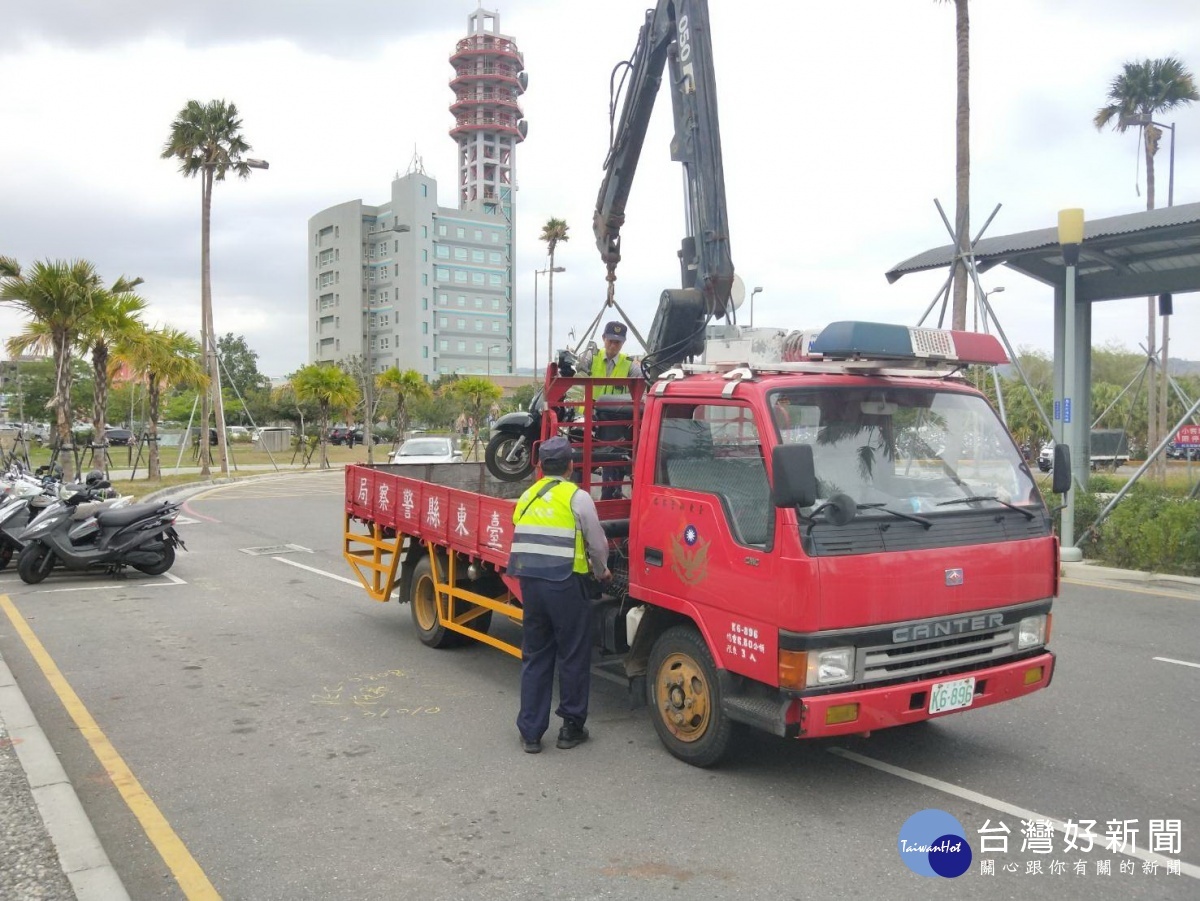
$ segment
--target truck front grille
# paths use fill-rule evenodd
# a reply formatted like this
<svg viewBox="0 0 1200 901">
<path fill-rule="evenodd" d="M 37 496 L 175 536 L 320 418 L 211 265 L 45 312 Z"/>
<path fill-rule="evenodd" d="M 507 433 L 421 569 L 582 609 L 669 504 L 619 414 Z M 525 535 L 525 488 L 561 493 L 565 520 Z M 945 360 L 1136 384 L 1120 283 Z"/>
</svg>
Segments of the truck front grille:
<svg viewBox="0 0 1200 901">
<path fill-rule="evenodd" d="M 857 681 L 869 683 L 916 676 L 962 667 L 984 664 L 1010 656 L 1016 652 L 1017 631 L 1014 625 L 1003 628 L 923 641 L 867 647 L 859 649 Z"/>
</svg>

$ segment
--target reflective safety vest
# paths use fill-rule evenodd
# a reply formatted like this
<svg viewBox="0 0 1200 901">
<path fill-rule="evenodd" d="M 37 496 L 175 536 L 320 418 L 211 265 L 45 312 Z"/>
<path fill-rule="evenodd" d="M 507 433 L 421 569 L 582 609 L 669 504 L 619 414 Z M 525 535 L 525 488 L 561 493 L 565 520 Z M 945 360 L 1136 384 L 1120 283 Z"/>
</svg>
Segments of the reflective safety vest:
<svg viewBox="0 0 1200 901">
<path fill-rule="evenodd" d="M 622 353 L 618 353 L 615 359 L 613 370 L 610 375 L 607 371 L 607 362 L 604 353 L 597 353 L 593 356 L 590 374 L 591 378 L 630 378 L 631 366 L 631 359 Z M 620 386 L 612 385 L 608 386 L 599 386 L 593 389 L 593 396 L 612 394 L 625 393 L 625 389 Z"/>
<path fill-rule="evenodd" d="M 578 487 L 558 476 L 547 476 L 525 491 L 517 503 L 513 518 L 514 528 L 508 570 L 513 576 L 538 578 L 554 581 L 566 580 L 572 573 L 587 573 L 589 569 L 584 540 L 571 507 L 571 499 Z"/>
</svg>

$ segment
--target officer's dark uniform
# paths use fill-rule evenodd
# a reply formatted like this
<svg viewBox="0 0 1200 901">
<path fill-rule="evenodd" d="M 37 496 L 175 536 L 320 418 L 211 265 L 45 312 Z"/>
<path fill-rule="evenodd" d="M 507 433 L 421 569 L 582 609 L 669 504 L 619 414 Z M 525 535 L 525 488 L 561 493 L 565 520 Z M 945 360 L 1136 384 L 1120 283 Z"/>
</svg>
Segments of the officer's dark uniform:
<svg viewBox="0 0 1200 901">
<path fill-rule="evenodd" d="M 572 748 L 588 737 L 584 726 L 588 711 L 592 638 L 590 606 L 583 580 L 590 569 L 588 551 L 572 502 L 578 486 L 558 475 L 545 476 L 519 498 L 514 513 L 514 532 L 508 571 L 519 578 L 523 608 L 521 703 L 517 724 L 526 752 L 536 753 L 549 722 L 555 664 L 558 663 L 560 703 L 555 713 L 565 721 L 558 738 L 558 748 Z M 553 438 L 540 445 L 541 462 L 555 461 L 565 467 L 570 458 L 570 446 L 565 438 Z M 578 504 L 600 530 L 593 501 L 584 492 Z"/>
</svg>

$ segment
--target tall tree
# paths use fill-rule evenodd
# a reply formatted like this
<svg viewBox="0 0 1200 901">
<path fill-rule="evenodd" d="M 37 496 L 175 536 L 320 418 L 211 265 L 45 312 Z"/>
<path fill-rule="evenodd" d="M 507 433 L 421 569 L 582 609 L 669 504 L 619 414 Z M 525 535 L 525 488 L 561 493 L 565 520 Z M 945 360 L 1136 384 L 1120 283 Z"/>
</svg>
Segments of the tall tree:
<svg viewBox="0 0 1200 901">
<path fill-rule="evenodd" d="M 1109 125 L 1120 134 L 1133 127 L 1139 128 L 1139 142 L 1143 145 L 1146 165 L 1147 209 L 1155 209 L 1155 172 L 1154 161 L 1163 133 L 1153 117 L 1200 100 L 1193 75 L 1178 58 L 1168 57 L 1125 63 L 1121 72 L 1110 83 L 1106 104 L 1096 111 L 1093 121 L 1098 131 Z M 1169 339 L 1169 317 L 1163 317 L 1163 328 L 1161 371 L 1153 376 L 1162 379 L 1160 387 L 1152 380 L 1147 395 L 1148 451 L 1157 446 L 1166 430 Z M 1155 357 L 1156 337 L 1155 298 L 1150 296 L 1147 308 L 1147 349 L 1151 359 Z M 1157 478 L 1164 479 L 1166 474 L 1165 459 L 1161 455 L 1154 461 L 1153 472 Z"/>
<path fill-rule="evenodd" d="M 132 291 L 142 279 L 127 280 L 123 276 L 109 289 L 96 293 L 91 313 L 84 325 L 81 337 L 81 347 L 90 354 L 93 374 L 92 442 L 104 459 L 98 464 L 107 469 L 108 460 L 107 441 L 105 436 L 110 378 L 110 354 L 113 346 L 145 329 L 139 316 L 146 308 L 146 301 Z"/>
<path fill-rule="evenodd" d="M 411 402 L 417 399 L 431 396 L 432 390 L 418 371 L 411 369 L 402 372 L 394 366 L 376 376 L 376 385 L 381 396 L 392 394 L 397 405 L 394 419 L 396 430 L 396 444 L 402 441 L 408 426 Z"/>
<path fill-rule="evenodd" d="M 205 387 L 207 378 L 199 344 L 195 339 L 183 332 L 172 328 L 148 329 L 144 328 L 124 334 L 116 346 L 116 356 L 136 371 L 143 373 L 147 392 L 149 449 L 148 476 L 152 481 L 161 478 L 161 468 L 157 428 L 163 391 L 176 384 L 189 383 Z M 205 428 L 201 429 L 201 446 L 208 444 Z"/>
<path fill-rule="evenodd" d="M 316 404 L 319 410 L 320 426 L 319 437 L 321 452 L 320 469 L 329 469 L 327 444 L 330 410 L 349 410 L 354 408 L 359 400 L 359 391 L 352 376 L 335 365 L 310 364 L 297 371 L 290 380 L 295 395 L 302 402 L 311 402 Z"/>
<path fill-rule="evenodd" d="M 234 334 L 230 332 L 216 339 L 216 348 L 222 365 L 223 383 L 227 383 L 239 393 L 245 395 L 251 391 L 269 387 L 269 379 L 260 372 L 257 365 L 259 354 L 250 348 L 244 336 Z"/>
<path fill-rule="evenodd" d="M 9 303 L 30 317 L 31 322 L 24 332 L 8 340 L 9 352 L 16 357 L 28 350 L 50 351 L 55 363 L 55 379 L 54 392 L 48 405 L 55 413 L 55 440 L 51 443 L 60 448 L 72 446 L 71 384 L 73 349 L 78 345 L 92 311 L 96 295 L 104 290 L 100 277 L 91 263 L 83 260 L 36 262 L 26 274 L 14 258 L 0 257 L 0 302 Z M 64 455 L 61 461 L 66 478 L 74 475 L 73 460 Z"/>
<path fill-rule="evenodd" d="M 952 325 L 954 329 L 965 329 L 968 287 L 971 281 L 962 257 L 970 251 L 970 126 L 969 79 L 970 68 L 969 47 L 969 21 L 968 0 L 937 0 L 937 2 L 953 2 L 955 7 L 956 67 L 956 166 L 955 175 L 956 197 L 955 228 L 959 256 L 953 268 Z"/>
<path fill-rule="evenodd" d="M 485 412 L 501 397 L 502 389 L 489 379 L 478 377 L 464 377 L 448 384 L 445 391 L 455 396 L 461 401 L 473 424 L 471 453 L 475 454 L 480 442 L 483 428 L 486 423 Z"/>
<path fill-rule="evenodd" d="M 215 352 L 211 292 L 210 247 L 211 204 L 214 182 L 224 180 L 230 170 L 241 178 L 249 178 L 250 168 L 266 168 L 261 161 L 244 159 L 242 155 L 252 150 L 241 134 L 242 123 L 235 104 L 218 99 L 205 104 L 190 99 L 171 124 L 171 132 L 160 156 L 165 159 L 178 158 L 181 172 L 186 178 L 199 175 L 202 189 L 201 244 L 201 303 L 202 309 L 201 342 L 211 385 L 218 389 L 221 381 Z M 213 395 L 218 423 L 218 445 L 222 474 L 228 474 L 228 462 L 223 404 L 219 389 Z M 207 441 L 201 441 L 201 475 L 209 476 L 211 464 L 211 451 Z M 207 393 L 203 401 L 201 435 L 209 427 L 209 398 Z"/>
<path fill-rule="evenodd" d="M 546 243 L 549 260 L 548 305 L 548 359 L 554 360 L 553 317 L 553 287 L 555 264 L 555 255 L 558 244 L 569 241 L 569 227 L 565 220 L 551 217 L 543 226 L 539 239 Z"/>
</svg>

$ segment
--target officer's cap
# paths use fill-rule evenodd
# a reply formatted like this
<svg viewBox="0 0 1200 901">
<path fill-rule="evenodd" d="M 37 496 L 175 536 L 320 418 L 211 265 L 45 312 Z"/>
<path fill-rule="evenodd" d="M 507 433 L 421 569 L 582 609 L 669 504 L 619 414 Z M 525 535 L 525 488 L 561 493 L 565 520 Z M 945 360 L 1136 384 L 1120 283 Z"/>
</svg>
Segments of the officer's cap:
<svg viewBox="0 0 1200 901">
<path fill-rule="evenodd" d="M 624 342 L 627 337 L 627 327 L 623 322 L 617 321 L 611 321 L 606 324 L 603 334 L 603 340 L 614 340 Z"/>
</svg>

